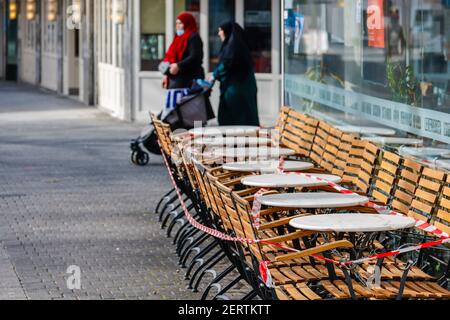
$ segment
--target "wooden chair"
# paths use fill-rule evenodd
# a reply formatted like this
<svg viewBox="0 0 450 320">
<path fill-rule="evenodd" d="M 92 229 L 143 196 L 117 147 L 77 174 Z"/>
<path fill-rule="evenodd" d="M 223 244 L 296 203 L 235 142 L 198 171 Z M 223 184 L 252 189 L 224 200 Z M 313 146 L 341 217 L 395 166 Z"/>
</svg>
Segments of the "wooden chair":
<svg viewBox="0 0 450 320">
<path fill-rule="evenodd" d="M 408 216 L 420 220 L 427 222 L 430 222 L 438 202 L 440 193 L 443 186 L 445 176 L 446 176 L 445 172 L 428 168 L 424 168 L 421 175 L 412 203 L 408 212 Z"/>
<path fill-rule="evenodd" d="M 373 186 L 370 193 L 372 199 L 374 199 L 383 204 L 386 205 L 390 202 L 393 192 L 395 186 L 397 182 L 397 178 L 399 174 L 400 170 L 401 160 L 402 160 L 400 156 L 394 153 L 386 151 L 383 151 L 380 165 L 377 173 L 375 176 Z"/>
<path fill-rule="evenodd" d="M 441 194 L 441 198 L 438 205 L 436 213 L 432 219 L 432 224 L 441 230 L 450 235 L 450 175 L 447 175 L 446 183 L 442 190 Z"/>
<path fill-rule="evenodd" d="M 329 136 L 325 148 L 322 160 L 319 164 L 321 168 L 325 169 L 327 172 L 332 173 L 336 165 L 336 161 L 340 148 L 342 140 L 343 132 L 337 129 L 331 128 L 329 132 Z"/>
<path fill-rule="evenodd" d="M 331 172 L 331 174 L 339 176 L 344 177 L 346 171 L 347 163 L 348 162 L 353 143 L 356 138 L 355 136 L 347 134 L 343 134 L 340 142 L 334 163 L 334 166 Z"/>
<path fill-rule="evenodd" d="M 319 122 L 319 121 L 312 118 L 306 116 L 294 110 L 291 110 L 285 122 L 285 126 L 281 135 L 280 142 L 281 145 L 296 151 L 297 155 L 304 157 L 308 157 L 311 151 Z"/>
<path fill-rule="evenodd" d="M 330 135 L 330 132 L 332 128 L 329 124 L 323 121 L 320 121 L 315 138 L 313 144 L 310 156 L 310 159 L 320 166 L 321 162 L 322 164 L 323 155 L 325 151 L 328 139 Z"/>
<path fill-rule="evenodd" d="M 404 159 L 402 163 L 402 167 L 400 171 L 398 176 L 397 181 L 390 206 L 394 210 L 407 215 L 413 201 L 415 192 L 423 169 L 422 165 L 409 159 Z"/>
</svg>

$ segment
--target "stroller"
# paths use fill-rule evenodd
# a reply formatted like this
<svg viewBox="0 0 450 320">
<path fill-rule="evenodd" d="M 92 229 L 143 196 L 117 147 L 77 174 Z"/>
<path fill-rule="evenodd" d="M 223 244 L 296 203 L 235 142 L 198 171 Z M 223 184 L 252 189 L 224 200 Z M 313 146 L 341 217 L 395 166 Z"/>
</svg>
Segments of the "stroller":
<svg viewBox="0 0 450 320">
<path fill-rule="evenodd" d="M 195 83 L 176 104 L 175 108 L 161 120 L 170 125 L 172 130 L 184 129 L 189 130 L 193 128 L 196 122 L 202 122 L 202 125 L 206 125 L 208 121 L 215 118 L 214 112 L 209 99 L 213 85 L 205 86 Z M 148 165 L 150 158 L 150 154 L 161 155 L 161 151 L 157 140 L 157 136 L 151 123 L 145 127 L 138 138 L 131 141 L 130 147 L 131 151 L 131 160 L 135 165 L 142 166 Z M 163 116 L 162 112 L 158 117 L 160 120 Z"/>
</svg>

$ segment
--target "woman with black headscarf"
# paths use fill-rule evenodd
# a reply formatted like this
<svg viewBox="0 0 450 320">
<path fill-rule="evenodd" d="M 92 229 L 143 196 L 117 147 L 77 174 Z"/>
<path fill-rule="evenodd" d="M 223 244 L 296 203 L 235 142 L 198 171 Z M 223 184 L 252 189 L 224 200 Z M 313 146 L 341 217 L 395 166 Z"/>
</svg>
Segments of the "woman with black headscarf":
<svg viewBox="0 0 450 320">
<path fill-rule="evenodd" d="M 219 26 L 219 36 L 223 42 L 219 58 L 220 58 L 219 64 L 213 73 L 213 78 L 221 83 L 220 88 L 221 92 L 218 117 L 219 125 L 223 126 L 230 125 L 244 125 L 259 126 L 259 120 L 257 104 L 257 88 L 252 59 L 245 37 L 244 30 L 237 23 L 229 22 Z"/>
</svg>

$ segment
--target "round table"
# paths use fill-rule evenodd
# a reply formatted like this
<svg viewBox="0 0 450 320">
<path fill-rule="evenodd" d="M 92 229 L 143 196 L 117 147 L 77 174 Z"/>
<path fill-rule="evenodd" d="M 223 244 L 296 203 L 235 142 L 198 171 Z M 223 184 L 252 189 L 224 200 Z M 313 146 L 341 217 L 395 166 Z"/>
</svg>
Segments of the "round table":
<svg viewBox="0 0 450 320">
<path fill-rule="evenodd" d="M 256 161 L 254 162 L 241 162 L 226 164 L 223 167 L 224 170 L 240 172 L 276 172 L 279 165 L 279 161 Z M 314 164 L 306 162 L 290 161 L 285 161 L 283 168 L 285 172 L 293 171 L 297 171 L 308 170 L 314 168 Z"/>
<path fill-rule="evenodd" d="M 435 162 L 434 160 L 434 165 L 439 168 L 442 168 L 446 170 L 450 170 L 450 160 L 436 160 Z"/>
<path fill-rule="evenodd" d="M 350 133 L 362 135 L 371 135 L 388 136 L 392 136 L 396 134 L 396 131 L 391 129 L 384 128 L 378 127 L 372 127 L 352 126 L 338 126 L 337 129 L 346 133 Z"/>
<path fill-rule="evenodd" d="M 432 148 L 421 148 L 401 147 L 399 150 L 400 155 L 409 155 L 414 156 L 420 158 L 432 158 L 446 156 L 450 154 L 450 149 Z"/>
<path fill-rule="evenodd" d="M 284 188 L 307 187 L 313 187 L 326 186 L 328 181 L 330 182 L 337 183 L 341 182 L 341 178 L 338 176 L 329 175 L 315 174 L 313 176 L 326 180 L 326 181 L 320 181 L 316 179 L 307 177 L 302 175 L 294 174 L 269 174 L 265 175 L 255 176 L 250 176 L 245 178 L 241 180 L 241 183 L 246 186 L 264 188 Z"/>
<path fill-rule="evenodd" d="M 278 148 L 264 147 L 256 148 L 219 148 L 212 151 L 212 153 L 215 157 L 232 158 L 268 158 L 273 159 L 282 157 L 295 155 L 295 151 L 290 149 L 282 148 Z"/>
<path fill-rule="evenodd" d="M 409 138 L 389 137 L 365 137 L 361 139 L 364 140 L 376 143 L 383 145 L 407 145 L 414 146 L 423 145 L 424 141 L 420 139 Z"/>
<path fill-rule="evenodd" d="M 218 127 L 212 127 L 196 128 L 189 131 L 193 135 L 198 137 L 205 136 L 248 136 L 246 135 L 255 136 L 261 128 L 253 126 L 220 126 Z"/>
<path fill-rule="evenodd" d="M 376 214 L 330 214 L 328 215 L 320 215 L 300 217 L 291 220 L 290 225 L 297 229 L 310 231 L 348 233 L 367 233 L 391 231 L 401 230 L 414 227 L 416 223 L 414 219 L 404 216 L 400 216 Z"/>
<path fill-rule="evenodd" d="M 243 137 L 245 136 L 237 137 L 208 136 L 210 137 L 205 137 L 199 138 L 194 140 L 194 145 L 209 147 L 223 147 L 221 146 L 230 147 L 239 146 L 243 147 L 248 146 L 252 147 L 263 146 L 270 146 L 272 143 L 271 139 L 266 138 L 254 137 Z"/>
<path fill-rule="evenodd" d="M 264 196 L 258 199 L 262 205 L 273 207 L 277 207 L 297 209 L 312 209 L 335 208 L 342 208 L 358 206 L 362 205 L 368 202 L 369 198 L 358 195 L 322 192 L 317 193 L 289 193 Z"/>
</svg>

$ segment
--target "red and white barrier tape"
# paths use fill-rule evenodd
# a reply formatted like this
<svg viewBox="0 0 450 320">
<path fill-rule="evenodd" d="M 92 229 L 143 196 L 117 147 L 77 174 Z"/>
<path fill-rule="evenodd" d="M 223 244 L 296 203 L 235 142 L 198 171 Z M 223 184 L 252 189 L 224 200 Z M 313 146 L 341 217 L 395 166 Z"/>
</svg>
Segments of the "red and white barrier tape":
<svg viewBox="0 0 450 320">
<path fill-rule="evenodd" d="M 272 243 L 268 241 L 251 239 L 236 237 L 232 237 L 217 230 L 205 226 L 199 223 L 190 213 L 183 199 L 180 191 L 173 176 L 168 162 L 163 151 L 162 156 L 172 182 L 188 222 L 195 228 L 218 239 L 229 242 L 235 242 L 251 244 L 259 243 L 274 246 L 290 252 L 301 252 L 301 251 L 290 247 L 284 246 L 278 243 Z M 444 232 L 419 220 L 416 226 L 425 231 L 430 232 L 441 237 L 441 239 L 436 241 L 421 244 L 385 253 L 379 254 L 364 258 L 352 261 L 344 261 L 346 262 L 332 260 L 319 255 L 312 255 L 314 258 L 332 263 L 339 266 L 353 265 L 388 257 L 432 247 L 447 243 L 450 243 L 450 237 Z M 255 196 L 252 212 L 253 219 L 256 227 L 260 228 L 260 217 L 261 205 L 259 199 L 266 190 L 262 188 Z M 309 178 L 316 179 L 325 183 L 339 192 L 345 194 L 356 194 L 354 192 L 327 180 L 316 176 L 304 173 L 288 173 L 290 174 L 303 175 Z M 270 265 L 270 261 L 264 261 L 260 263 L 260 273 L 266 285 L 271 288 L 273 283 L 268 266 Z M 403 214 L 396 212 L 385 207 L 379 206 L 369 201 L 366 206 L 374 208 L 378 212 L 386 214 L 386 213 L 404 216 Z M 280 158 L 280 164 L 279 168 L 283 173 L 284 158 Z M 424 225 L 429 225 L 425 228 L 423 228 Z"/>
</svg>

